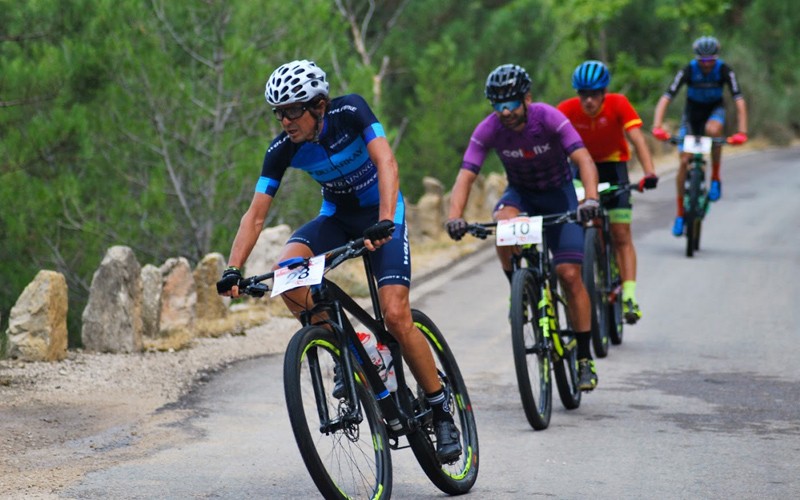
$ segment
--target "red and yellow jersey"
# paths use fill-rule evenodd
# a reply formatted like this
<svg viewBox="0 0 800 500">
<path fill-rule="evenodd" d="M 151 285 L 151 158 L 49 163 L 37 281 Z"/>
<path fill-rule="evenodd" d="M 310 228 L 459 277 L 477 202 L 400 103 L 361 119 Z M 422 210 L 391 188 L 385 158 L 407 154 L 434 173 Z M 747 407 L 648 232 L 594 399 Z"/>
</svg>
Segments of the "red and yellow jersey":
<svg viewBox="0 0 800 500">
<path fill-rule="evenodd" d="M 565 114 L 580 135 L 585 145 L 596 163 L 628 161 L 630 157 L 630 150 L 624 132 L 642 126 L 643 122 L 633 107 L 623 94 L 607 93 L 599 112 L 594 116 L 587 115 L 582 108 L 578 97 L 573 97 L 562 102 L 556 107 Z"/>
</svg>

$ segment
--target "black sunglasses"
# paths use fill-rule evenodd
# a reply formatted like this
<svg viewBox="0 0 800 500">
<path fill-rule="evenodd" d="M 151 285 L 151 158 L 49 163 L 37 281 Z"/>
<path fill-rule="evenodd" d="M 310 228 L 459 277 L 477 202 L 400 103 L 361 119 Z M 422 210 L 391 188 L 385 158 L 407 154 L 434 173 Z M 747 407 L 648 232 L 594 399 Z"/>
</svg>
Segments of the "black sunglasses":
<svg viewBox="0 0 800 500">
<path fill-rule="evenodd" d="M 299 118 L 306 112 L 308 108 L 304 105 L 298 105 L 294 106 L 285 108 L 273 108 L 272 110 L 276 118 L 281 121 L 285 118 L 291 120 L 295 120 Z"/>
</svg>

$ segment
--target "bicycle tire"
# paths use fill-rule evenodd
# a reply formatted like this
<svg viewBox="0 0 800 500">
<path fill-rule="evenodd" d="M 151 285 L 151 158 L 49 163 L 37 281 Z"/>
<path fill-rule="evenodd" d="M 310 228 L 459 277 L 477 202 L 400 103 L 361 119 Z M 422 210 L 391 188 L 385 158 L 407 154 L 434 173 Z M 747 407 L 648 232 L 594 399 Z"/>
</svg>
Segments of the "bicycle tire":
<svg viewBox="0 0 800 500">
<path fill-rule="evenodd" d="M 609 335 L 612 345 L 619 345 L 623 342 L 624 326 L 624 320 L 621 288 L 622 284 L 621 276 L 619 270 L 616 260 L 616 256 L 609 246 L 607 246 L 609 253 L 609 263 L 607 271 L 610 277 L 609 282 L 609 290 L 614 291 L 615 299 L 608 302 L 607 315 L 608 327 Z"/>
<path fill-rule="evenodd" d="M 350 354 L 355 371 L 356 393 L 361 411 L 361 420 L 326 433 L 321 428 L 321 419 L 317 401 L 324 402 L 331 417 L 340 418 L 351 405 L 347 398 L 339 399 L 333 397 L 334 369 L 340 359 L 340 347 L 330 331 L 320 326 L 313 325 L 302 328 L 290 340 L 284 358 L 284 383 L 286 403 L 294 436 L 308 472 L 324 498 L 390 498 L 392 489 L 392 472 L 390 450 L 387 432 L 374 396 L 359 365 Z"/>
<path fill-rule="evenodd" d="M 578 386 L 579 379 L 578 374 L 577 343 L 573 329 L 568 317 L 565 305 L 555 297 L 564 296 L 558 279 L 554 278 L 551 283 L 553 294 L 553 307 L 557 320 L 557 326 L 562 344 L 565 348 L 563 356 L 553 359 L 552 364 L 554 377 L 561 402 L 565 409 L 570 410 L 577 409 L 580 405 L 582 393 Z M 567 326 L 566 330 L 563 326 Z"/>
<path fill-rule="evenodd" d="M 590 227 L 585 231 L 584 248 L 584 254 L 582 270 L 582 278 L 590 298 L 591 304 L 591 321 L 592 343 L 595 356 L 599 358 L 605 358 L 609 351 L 609 341 L 608 322 L 606 316 L 608 309 L 608 297 L 603 262 L 605 254 L 602 243 L 599 239 L 599 230 L 595 227 Z"/>
<path fill-rule="evenodd" d="M 406 436 L 418 462 L 428 478 L 435 486 L 445 493 L 452 495 L 464 494 L 470 490 L 476 481 L 479 467 L 479 451 L 477 429 L 473 411 L 466 386 L 456 361 L 443 335 L 431 319 L 421 311 L 412 309 L 412 317 L 415 325 L 422 332 L 431 348 L 440 376 L 450 389 L 452 398 L 451 407 L 454 411 L 454 421 L 460 432 L 462 448 L 462 454 L 456 462 L 442 465 L 436 456 L 435 435 L 431 420 L 424 421 L 421 427 Z M 422 389 L 418 389 L 420 411 L 426 411 L 428 407 Z"/>
<path fill-rule="evenodd" d="M 698 219 L 702 216 L 699 214 L 700 206 L 700 192 L 702 180 L 702 171 L 694 167 L 688 172 L 689 180 L 688 205 L 685 209 L 685 215 L 684 213 L 687 240 L 686 243 L 686 257 L 693 257 L 694 252 L 699 246 L 699 242 L 696 241 L 698 234 L 697 228 L 698 224 Z"/>
<path fill-rule="evenodd" d="M 549 425 L 552 409 L 552 384 L 549 351 L 542 329 L 539 306 L 540 296 L 539 286 L 532 272 L 524 268 L 516 271 L 512 277 L 510 315 L 512 344 L 515 368 L 521 401 L 526 418 L 533 429 L 538 430 L 546 429 Z M 549 321 L 548 317 L 543 320 Z"/>
</svg>

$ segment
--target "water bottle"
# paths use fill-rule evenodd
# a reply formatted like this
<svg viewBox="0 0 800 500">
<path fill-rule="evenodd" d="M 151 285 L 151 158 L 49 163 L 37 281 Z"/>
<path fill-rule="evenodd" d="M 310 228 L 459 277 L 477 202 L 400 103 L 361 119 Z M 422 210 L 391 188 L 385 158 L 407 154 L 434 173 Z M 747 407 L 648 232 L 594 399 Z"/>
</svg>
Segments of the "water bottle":
<svg viewBox="0 0 800 500">
<path fill-rule="evenodd" d="M 393 359 L 389 347 L 379 342 L 377 346 L 380 354 L 382 358 L 385 369 L 381 374 L 387 389 L 391 392 L 395 392 L 398 386 L 397 383 Z"/>
<path fill-rule="evenodd" d="M 378 343 L 374 335 L 368 332 L 357 332 L 358 337 L 365 349 L 371 361 L 378 370 L 380 376 L 386 387 L 390 392 L 395 392 L 397 385 L 391 354 L 387 346 Z"/>
</svg>

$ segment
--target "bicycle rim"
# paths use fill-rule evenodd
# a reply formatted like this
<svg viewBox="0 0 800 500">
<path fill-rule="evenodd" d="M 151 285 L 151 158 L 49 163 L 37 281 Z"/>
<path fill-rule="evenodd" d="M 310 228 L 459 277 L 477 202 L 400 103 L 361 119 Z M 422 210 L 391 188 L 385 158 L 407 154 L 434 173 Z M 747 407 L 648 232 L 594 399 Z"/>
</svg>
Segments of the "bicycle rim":
<svg viewBox="0 0 800 500">
<path fill-rule="evenodd" d="M 622 301 L 621 278 L 616 261 L 616 257 L 612 251 L 610 255 L 608 272 L 610 276 L 608 281 L 609 290 L 613 290 L 615 294 L 615 300 L 607 300 L 606 316 L 607 324 L 607 328 L 612 345 L 618 345 L 622 343 L 624 330 L 624 322 Z"/>
<path fill-rule="evenodd" d="M 392 486 L 390 450 L 385 428 L 372 392 L 354 359 L 357 402 L 351 402 L 348 398 L 338 399 L 333 397 L 334 369 L 340 359 L 340 350 L 330 331 L 318 326 L 309 326 L 302 329 L 292 337 L 285 354 L 284 363 L 284 383 L 287 408 L 294 435 L 309 474 L 324 498 L 388 498 L 391 494 Z M 360 420 L 348 422 L 342 418 L 356 404 L 360 409 Z M 319 415 L 327 411 L 329 422 L 334 421 L 327 433 L 321 429 L 325 423 Z M 325 405 L 319 408 L 317 401 Z"/>
<path fill-rule="evenodd" d="M 425 419 L 420 428 L 407 436 L 410 445 L 422 469 L 433 484 L 442 491 L 451 495 L 463 494 L 471 489 L 477 478 L 479 462 L 479 453 L 477 429 L 471 404 L 465 383 L 455 359 L 447 343 L 438 328 L 428 316 L 417 310 L 412 310 L 413 321 L 426 338 L 431 349 L 442 382 L 450 388 L 451 396 L 450 406 L 453 410 L 453 419 L 459 430 L 462 448 L 462 453 L 458 460 L 449 464 L 441 464 L 435 453 L 436 446 L 435 435 L 430 419 Z M 419 411 L 429 410 L 422 388 L 417 388 Z"/>
<path fill-rule="evenodd" d="M 592 343 L 596 357 L 603 358 L 607 356 L 609 347 L 608 323 L 606 318 L 608 298 L 607 288 L 603 268 L 604 251 L 602 249 L 602 243 L 599 239 L 599 230 L 593 227 L 588 229 L 585 234 L 584 255 L 582 270 L 582 277 L 591 301 L 591 319 Z"/>
<path fill-rule="evenodd" d="M 567 317 L 565 305 L 554 298 L 553 303 L 554 310 L 557 320 L 556 328 L 559 329 L 561 342 L 565 349 L 563 356 L 553 360 L 553 371 L 559 395 L 563 406 L 569 410 L 579 408 L 581 400 L 581 392 L 578 385 L 577 344 L 574 332 Z M 554 297 L 564 297 L 559 280 L 555 279 L 553 285 Z"/>
<path fill-rule="evenodd" d="M 552 409 L 552 382 L 550 376 L 549 351 L 540 322 L 539 311 L 540 295 L 537 284 L 531 272 L 525 269 L 520 269 L 514 273 L 512 279 L 510 317 L 512 343 L 515 367 L 521 401 L 528 422 L 536 431 L 548 428 Z M 545 317 L 541 320 L 549 322 L 549 318 Z"/>
</svg>

